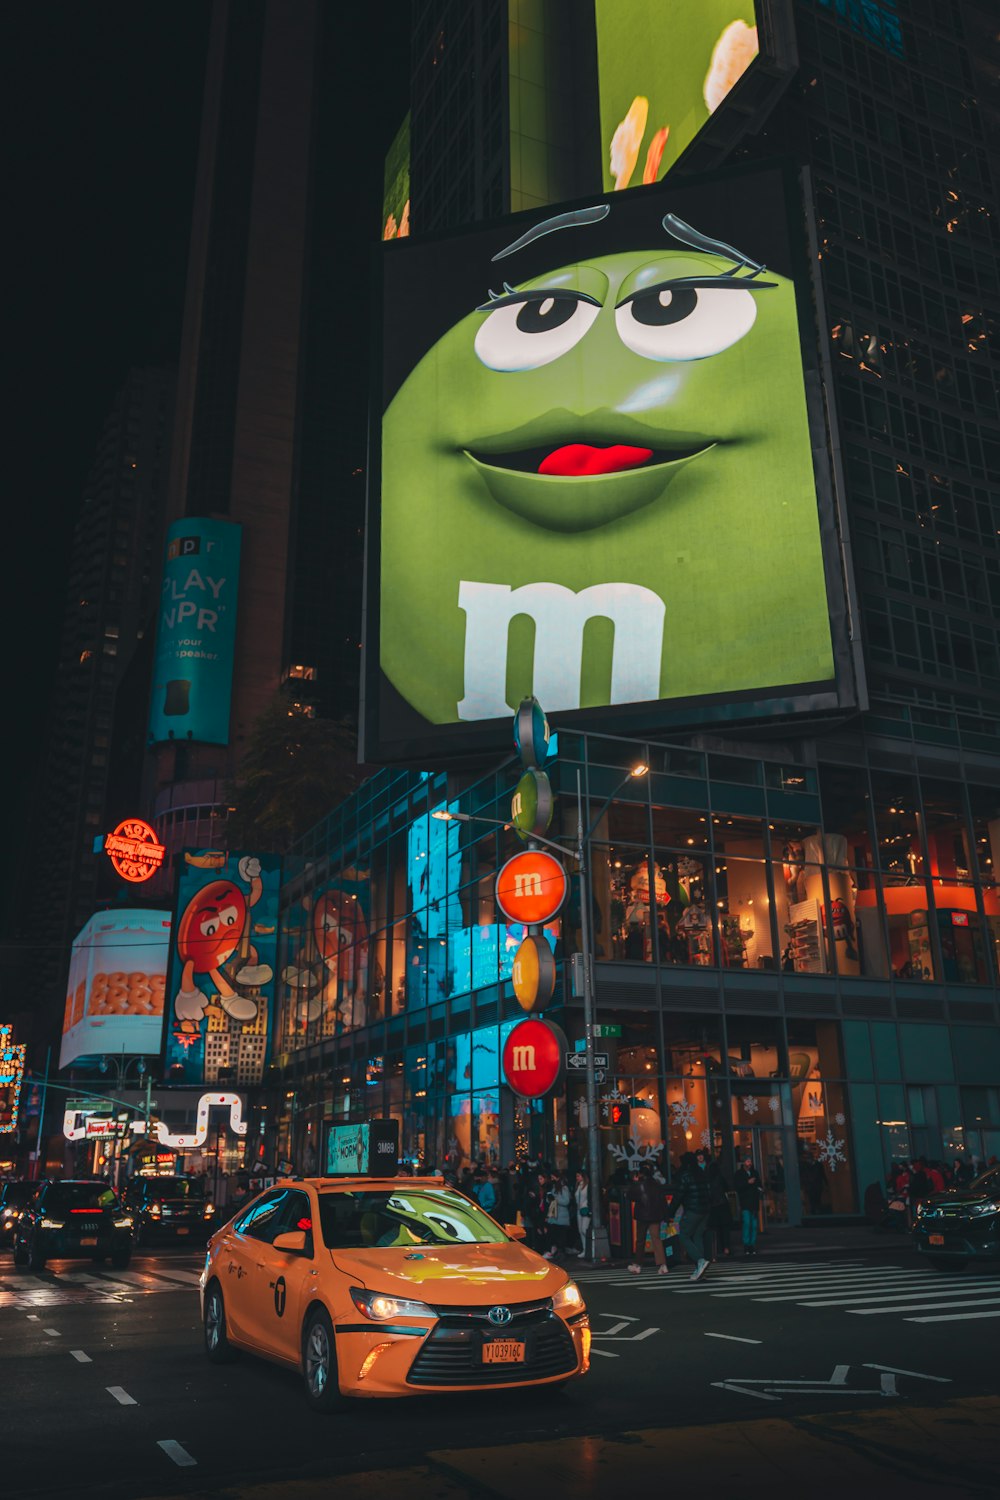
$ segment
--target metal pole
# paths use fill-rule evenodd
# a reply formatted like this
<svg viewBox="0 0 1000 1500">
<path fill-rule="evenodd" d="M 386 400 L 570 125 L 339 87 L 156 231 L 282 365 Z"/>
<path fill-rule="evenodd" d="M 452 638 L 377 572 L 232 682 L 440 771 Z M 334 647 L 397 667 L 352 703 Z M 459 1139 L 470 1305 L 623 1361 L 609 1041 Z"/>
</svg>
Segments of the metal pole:
<svg viewBox="0 0 1000 1500">
<path fill-rule="evenodd" d="M 577 850 L 581 921 L 581 940 L 584 962 L 584 1017 L 586 1048 L 586 1090 L 591 1221 L 590 1228 L 592 1261 L 610 1259 L 610 1241 L 602 1220 L 601 1189 L 601 1169 L 597 1090 L 594 1054 L 594 1007 L 590 902 L 585 854 L 586 844 L 584 833 L 581 775 L 577 769 Z"/>
<path fill-rule="evenodd" d="M 50 1067 L 51 1047 L 48 1047 L 46 1057 L 45 1072 L 42 1084 L 34 1158 L 34 1168 L 32 1174 L 32 1180 L 37 1180 L 40 1175 L 40 1160 L 44 1126 L 45 1122 L 45 1113 Z"/>
</svg>

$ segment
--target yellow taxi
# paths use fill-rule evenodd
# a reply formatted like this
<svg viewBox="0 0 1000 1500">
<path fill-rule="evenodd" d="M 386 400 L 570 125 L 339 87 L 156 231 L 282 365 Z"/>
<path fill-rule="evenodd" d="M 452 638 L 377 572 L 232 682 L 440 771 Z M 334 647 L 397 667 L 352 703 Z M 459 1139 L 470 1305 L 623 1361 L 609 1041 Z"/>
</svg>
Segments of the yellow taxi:
<svg viewBox="0 0 1000 1500">
<path fill-rule="evenodd" d="M 352 1177 L 281 1181 L 248 1204 L 210 1239 L 200 1285 L 206 1353 L 213 1362 L 224 1362 L 241 1349 L 302 1371 L 308 1403 L 320 1411 L 334 1410 L 346 1396 L 381 1397 L 517 1387 L 555 1387 L 589 1370 L 590 1328 L 583 1296 L 566 1272 L 524 1246 L 520 1227 L 499 1225 L 475 1203 L 437 1177 Z"/>
</svg>

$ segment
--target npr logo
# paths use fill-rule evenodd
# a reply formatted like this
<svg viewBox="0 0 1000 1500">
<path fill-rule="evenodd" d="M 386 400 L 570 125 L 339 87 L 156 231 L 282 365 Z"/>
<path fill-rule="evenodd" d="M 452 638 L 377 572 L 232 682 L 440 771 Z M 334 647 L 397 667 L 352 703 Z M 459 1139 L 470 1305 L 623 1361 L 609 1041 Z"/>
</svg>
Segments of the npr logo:
<svg viewBox="0 0 1000 1500">
<path fill-rule="evenodd" d="M 167 556 L 168 560 L 175 560 L 182 557 L 189 557 L 200 554 L 202 537 L 197 536 L 177 537 L 169 542 Z"/>
<path fill-rule="evenodd" d="M 542 876 L 537 872 L 514 873 L 514 898 L 525 898 L 536 897 L 541 898 L 543 894 Z"/>
<path fill-rule="evenodd" d="M 536 1061 L 536 1048 L 532 1045 L 516 1045 L 512 1051 L 512 1066 L 515 1071 L 535 1071 L 537 1066 Z"/>
</svg>

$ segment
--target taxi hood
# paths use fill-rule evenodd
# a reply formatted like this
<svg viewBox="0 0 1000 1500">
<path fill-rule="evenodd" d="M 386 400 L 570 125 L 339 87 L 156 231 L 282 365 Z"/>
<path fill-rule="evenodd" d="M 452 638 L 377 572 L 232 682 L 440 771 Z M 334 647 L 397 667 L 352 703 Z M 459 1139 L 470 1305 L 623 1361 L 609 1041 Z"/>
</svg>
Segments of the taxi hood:
<svg viewBox="0 0 1000 1500">
<path fill-rule="evenodd" d="M 364 1288 L 437 1305 L 460 1306 L 493 1304 L 499 1299 L 513 1303 L 551 1297 L 568 1279 L 566 1273 L 515 1242 L 490 1243 L 330 1250 L 335 1267 Z"/>
</svg>

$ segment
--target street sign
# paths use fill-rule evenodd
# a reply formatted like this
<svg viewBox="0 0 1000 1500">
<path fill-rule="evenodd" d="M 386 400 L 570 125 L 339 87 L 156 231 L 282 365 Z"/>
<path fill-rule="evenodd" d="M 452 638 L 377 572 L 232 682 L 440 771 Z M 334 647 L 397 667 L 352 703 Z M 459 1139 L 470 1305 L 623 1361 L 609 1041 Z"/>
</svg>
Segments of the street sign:
<svg viewBox="0 0 1000 1500">
<path fill-rule="evenodd" d="M 608 1039 L 621 1037 L 621 1024 L 596 1024 L 592 1027 L 594 1039 Z M 579 1039 L 574 1043 L 576 1051 L 584 1051 L 586 1047 L 585 1039 Z"/>
<path fill-rule="evenodd" d="M 566 1055 L 566 1067 L 571 1072 L 582 1072 L 586 1070 L 586 1052 L 575 1051 Z M 610 1064 L 609 1054 L 605 1052 L 594 1052 L 594 1067 L 601 1069 L 607 1069 Z"/>
<path fill-rule="evenodd" d="M 604 1084 L 607 1080 L 607 1073 L 604 1068 L 595 1068 L 595 1080 L 597 1084 Z"/>
</svg>

